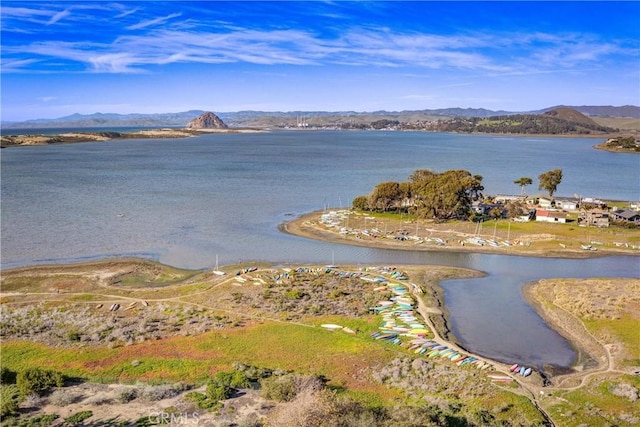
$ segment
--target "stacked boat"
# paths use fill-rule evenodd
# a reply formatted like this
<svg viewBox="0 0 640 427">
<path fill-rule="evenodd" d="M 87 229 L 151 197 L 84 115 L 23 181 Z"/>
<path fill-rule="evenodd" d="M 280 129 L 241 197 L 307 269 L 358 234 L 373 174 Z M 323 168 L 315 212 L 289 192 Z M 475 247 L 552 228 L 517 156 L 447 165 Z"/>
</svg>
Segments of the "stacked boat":
<svg viewBox="0 0 640 427">
<path fill-rule="evenodd" d="M 517 364 L 513 364 L 510 368 L 510 372 L 511 372 L 515 374 L 519 374 L 525 377 L 528 377 L 532 372 L 532 368 L 519 365 L 516 363 Z"/>
<path fill-rule="evenodd" d="M 379 328 L 381 333 L 386 334 L 394 334 L 412 338 L 424 338 L 429 332 L 423 323 L 416 317 L 414 309 L 414 302 L 407 287 L 398 283 L 388 282 L 383 286 L 378 287 L 374 289 L 379 292 L 387 293 L 391 292 L 392 296 L 388 299 L 379 301 L 375 307 L 371 307 L 372 311 L 383 316 L 383 324 Z"/>
<path fill-rule="evenodd" d="M 385 341 L 389 343 L 394 345 L 398 345 L 402 342 L 399 336 L 401 334 L 390 332 L 375 332 L 371 335 L 373 339 Z"/>
<path fill-rule="evenodd" d="M 500 382 L 509 383 L 513 381 L 513 378 L 507 375 L 501 374 L 488 374 L 488 377 L 491 378 L 492 382 Z"/>
<path fill-rule="evenodd" d="M 409 344 L 409 349 L 413 351 L 417 354 L 426 356 L 428 358 L 433 359 L 438 358 L 448 360 L 458 366 L 470 366 L 479 369 L 487 369 L 491 367 L 491 364 L 487 363 L 472 356 L 463 353 L 431 340 L 423 338 L 418 338 L 410 341 Z"/>
</svg>

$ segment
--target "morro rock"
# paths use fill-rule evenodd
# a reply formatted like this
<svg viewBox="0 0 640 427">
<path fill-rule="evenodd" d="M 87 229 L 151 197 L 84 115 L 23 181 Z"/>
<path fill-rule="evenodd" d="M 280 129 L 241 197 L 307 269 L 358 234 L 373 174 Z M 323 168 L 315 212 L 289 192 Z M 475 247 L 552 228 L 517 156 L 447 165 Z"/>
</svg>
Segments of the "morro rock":
<svg viewBox="0 0 640 427">
<path fill-rule="evenodd" d="M 207 112 L 188 122 L 186 127 L 192 129 L 226 129 L 227 125 L 218 117 L 214 113 L 210 112 Z"/>
</svg>

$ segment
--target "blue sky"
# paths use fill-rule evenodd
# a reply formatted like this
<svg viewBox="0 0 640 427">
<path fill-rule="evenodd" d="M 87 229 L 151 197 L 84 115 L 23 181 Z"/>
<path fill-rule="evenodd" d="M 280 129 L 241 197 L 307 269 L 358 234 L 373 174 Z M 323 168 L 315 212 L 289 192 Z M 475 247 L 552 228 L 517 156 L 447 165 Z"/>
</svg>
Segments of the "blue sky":
<svg viewBox="0 0 640 427">
<path fill-rule="evenodd" d="M 245 110 L 281 111 L 316 110 L 343 111 L 410 110 L 465 107 L 526 111 L 557 105 L 640 105 L 640 2 L 449 2 L 315 1 L 293 2 L 235 1 L 158 2 L 154 1 L 1 1 L 1 69 L 2 121 L 53 118 L 75 113 L 161 113 L 198 109 L 222 112 Z"/>
</svg>

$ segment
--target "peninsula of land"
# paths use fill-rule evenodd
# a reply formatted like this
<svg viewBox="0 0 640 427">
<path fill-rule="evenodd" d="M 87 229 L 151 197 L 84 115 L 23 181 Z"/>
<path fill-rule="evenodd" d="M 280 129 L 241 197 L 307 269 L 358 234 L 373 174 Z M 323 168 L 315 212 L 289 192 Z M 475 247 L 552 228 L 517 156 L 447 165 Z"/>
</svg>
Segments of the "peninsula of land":
<svg viewBox="0 0 640 427">
<path fill-rule="evenodd" d="M 14 135 L 1 136 L 1 145 L 3 148 L 13 146 L 49 145 L 53 144 L 65 144 L 85 142 L 98 142 L 114 140 L 131 139 L 149 139 L 172 138 L 186 138 L 200 135 L 208 133 L 251 133 L 260 132 L 260 130 L 252 129 L 192 129 L 162 128 L 161 129 L 145 130 L 130 132 L 100 131 L 102 132 L 73 132 L 50 135 L 36 134 Z"/>
<path fill-rule="evenodd" d="M 518 222 L 506 219 L 488 221 L 483 225 L 469 221 L 451 221 L 445 222 L 357 211 L 348 209 L 311 212 L 281 225 L 281 230 L 301 237 L 360 246 L 417 251 L 449 251 L 503 254 L 542 257 L 583 258 L 611 255 L 640 255 L 640 237 L 635 229 L 586 227 L 574 227 L 563 224 L 532 222 Z"/>
</svg>

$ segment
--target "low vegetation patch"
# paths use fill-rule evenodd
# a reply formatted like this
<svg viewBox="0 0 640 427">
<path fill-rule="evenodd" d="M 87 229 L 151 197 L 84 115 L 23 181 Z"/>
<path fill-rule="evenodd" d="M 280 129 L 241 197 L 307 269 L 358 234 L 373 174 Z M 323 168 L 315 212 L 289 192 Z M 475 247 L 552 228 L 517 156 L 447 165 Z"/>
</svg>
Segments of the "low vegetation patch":
<svg viewBox="0 0 640 427">
<path fill-rule="evenodd" d="M 239 423 L 242 406 L 250 399 L 256 412 L 244 419 L 252 425 L 305 426 L 501 425 L 508 422 L 524 425 L 542 425 L 544 419 L 528 399 L 517 395 L 519 388 L 496 386 L 478 371 L 462 369 L 416 356 L 403 346 L 395 346 L 371 339 L 370 333 L 378 329 L 381 319 L 371 308 L 391 295 L 375 282 L 375 270 L 317 267 L 281 268 L 241 268 L 236 275 L 217 276 L 202 272 L 176 277 L 158 267 L 136 269 L 128 262 L 106 264 L 99 268 L 59 267 L 11 272 L 1 278 L 24 294 L 11 295 L 2 301 L 0 327 L 3 340 L 2 381 L 3 412 L 13 424 L 55 422 L 41 411 L 44 405 L 75 408 L 65 414 L 67 424 L 103 423 L 109 408 L 159 408 L 178 417 L 196 413 L 200 420 L 215 420 L 219 425 Z M 621 285 L 614 281 L 605 284 L 587 283 L 572 294 L 553 290 L 554 300 L 595 322 L 633 322 L 638 301 L 629 295 L 638 294 L 634 281 Z M 415 267 L 383 271 L 416 283 L 435 313 L 443 308 L 437 281 L 480 273 L 455 268 Z M 612 377 L 608 383 L 591 383 L 589 391 L 606 397 L 588 400 L 594 405 L 637 405 L 637 381 Z M 601 324 L 587 327 L 600 337 L 619 337 L 623 328 Z M 613 423 L 633 419 L 635 413 L 616 408 L 606 414 Z M 584 398 L 577 394 L 566 393 L 567 406 L 556 410 L 556 415 L 582 406 L 572 402 Z M 131 421 L 149 425 L 165 418 L 150 418 L 129 409 Z M 89 383 L 61 388 L 67 375 Z M 624 348 L 626 363 L 640 358 L 632 347 Z M 318 326 L 327 323 L 345 326 L 349 331 L 332 331 Z M 34 278 L 37 296 L 28 294 L 29 276 Z M 73 293 L 70 279 L 84 287 L 81 294 Z M 585 304 L 569 302 L 584 291 Z M 116 382 L 123 383 L 111 390 L 104 384 Z M 587 290 L 599 287 L 596 297 L 591 297 Z M 56 282 L 61 269 L 65 287 Z M 89 384 L 101 389 L 96 394 Z M 110 309 L 118 301 L 119 309 Z"/>
</svg>

